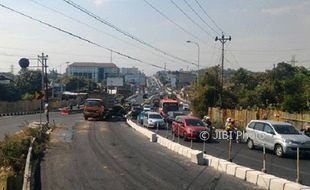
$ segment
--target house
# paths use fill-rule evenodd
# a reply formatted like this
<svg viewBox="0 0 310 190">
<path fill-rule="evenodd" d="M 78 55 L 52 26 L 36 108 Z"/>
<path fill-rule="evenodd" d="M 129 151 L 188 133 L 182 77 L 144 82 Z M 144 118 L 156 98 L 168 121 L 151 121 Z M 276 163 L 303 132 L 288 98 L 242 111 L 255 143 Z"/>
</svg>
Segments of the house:
<svg viewBox="0 0 310 190">
<path fill-rule="evenodd" d="M 2 73 L 0 73 L 0 84 L 10 84 L 13 80 L 14 76 L 10 74 Z"/>
<path fill-rule="evenodd" d="M 109 77 L 118 77 L 120 74 L 120 70 L 115 64 L 111 63 L 104 63 L 86 62 L 74 62 L 67 67 L 67 74 L 70 76 L 78 76 L 93 80 L 96 82 L 100 82 L 105 80 Z"/>
</svg>

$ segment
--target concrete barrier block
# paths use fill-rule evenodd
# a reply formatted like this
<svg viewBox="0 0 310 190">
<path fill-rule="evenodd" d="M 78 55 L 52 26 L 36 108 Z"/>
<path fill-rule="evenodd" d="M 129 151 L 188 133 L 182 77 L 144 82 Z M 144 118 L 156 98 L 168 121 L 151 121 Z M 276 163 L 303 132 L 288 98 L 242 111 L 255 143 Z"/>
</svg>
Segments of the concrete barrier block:
<svg viewBox="0 0 310 190">
<path fill-rule="evenodd" d="M 232 163 L 225 160 L 219 160 L 218 167 L 218 171 L 225 172 L 226 172 L 227 168 L 227 164 L 228 165 Z"/>
<path fill-rule="evenodd" d="M 186 157 L 187 157 L 188 153 L 189 150 L 187 148 L 183 148 L 182 155 Z"/>
<path fill-rule="evenodd" d="M 234 176 L 236 175 L 236 170 L 239 166 L 235 164 L 229 164 L 231 165 L 227 165 L 226 172 L 228 174 Z"/>
<path fill-rule="evenodd" d="M 197 164 L 199 165 L 203 165 L 205 164 L 203 156 L 203 153 L 199 151 L 192 151 L 191 154 L 191 160 L 192 162 Z"/>
<path fill-rule="evenodd" d="M 276 179 L 271 179 L 270 184 L 270 190 L 284 190 L 284 188 L 285 184 L 290 183 L 291 183 L 290 181 L 280 178 L 274 178 Z"/>
<path fill-rule="evenodd" d="M 305 186 L 297 183 L 291 182 L 290 183 L 286 183 L 284 186 L 284 190 L 304 190 L 308 189 L 309 190 L 310 188 L 309 186 Z"/>
<path fill-rule="evenodd" d="M 264 188 L 269 189 L 271 180 L 272 179 L 278 178 L 272 175 L 267 174 L 263 174 L 258 176 L 257 185 Z"/>
<path fill-rule="evenodd" d="M 246 167 L 237 167 L 236 169 L 235 176 L 240 179 L 244 180 L 246 179 L 246 175 L 248 171 L 252 171 L 254 170 Z"/>
<path fill-rule="evenodd" d="M 157 141 L 157 137 L 156 134 L 152 134 L 150 140 L 150 142 L 156 142 Z"/>
<path fill-rule="evenodd" d="M 183 155 L 184 147 L 180 146 L 180 148 L 178 150 L 178 154 Z"/>
<path fill-rule="evenodd" d="M 209 161 L 210 166 L 217 170 L 218 168 L 219 163 L 219 159 L 214 157 L 212 158 L 210 158 Z"/>
<path fill-rule="evenodd" d="M 253 184 L 257 184 L 258 178 L 259 175 L 263 175 L 265 173 L 258 171 L 250 171 L 246 173 L 246 181 Z"/>
</svg>

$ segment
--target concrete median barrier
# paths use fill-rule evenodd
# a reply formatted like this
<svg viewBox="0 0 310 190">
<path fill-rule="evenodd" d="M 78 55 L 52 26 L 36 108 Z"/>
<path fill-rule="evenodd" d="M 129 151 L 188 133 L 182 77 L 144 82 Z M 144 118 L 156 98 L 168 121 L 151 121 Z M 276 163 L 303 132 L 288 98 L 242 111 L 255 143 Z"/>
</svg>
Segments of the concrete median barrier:
<svg viewBox="0 0 310 190">
<path fill-rule="evenodd" d="M 261 174 L 263 175 L 258 175 L 257 185 L 266 189 L 269 189 L 270 188 L 270 184 L 271 180 L 276 178 L 278 178 L 274 176 L 269 174 Z"/>
<path fill-rule="evenodd" d="M 252 171 L 253 171 L 253 169 L 245 167 L 240 167 L 236 168 L 235 178 L 236 177 L 240 179 L 245 180 L 246 178 L 247 172 Z"/>
<path fill-rule="evenodd" d="M 150 142 L 157 142 L 153 140 L 156 139 L 159 144 L 177 153 L 190 159 L 194 163 L 201 165 L 207 165 L 219 171 L 243 180 L 269 190 L 310 190 L 310 186 L 305 186 L 288 180 L 271 175 L 246 167 L 241 166 L 223 159 L 218 158 L 210 155 L 205 154 L 204 155 L 202 151 L 190 149 L 190 148 L 177 143 L 155 133 L 136 124 L 130 120 L 127 120 L 127 123 L 133 128 L 139 132 L 150 138 Z"/>
</svg>

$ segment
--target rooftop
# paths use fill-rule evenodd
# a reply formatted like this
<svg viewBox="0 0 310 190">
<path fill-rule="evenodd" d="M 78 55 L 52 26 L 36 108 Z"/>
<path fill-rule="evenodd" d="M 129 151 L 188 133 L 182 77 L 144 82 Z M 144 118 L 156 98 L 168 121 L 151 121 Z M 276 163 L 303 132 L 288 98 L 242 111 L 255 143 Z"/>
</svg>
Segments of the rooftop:
<svg viewBox="0 0 310 190">
<path fill-rule="evenodd" d="M 117 68 L 117 66 L 115 64 L 111 63 L 104 63 L 88 62 L 75 62 L 71 64 L 68 66 L 81 67 L 91 67 L 106 68 Z"/>
</svg>

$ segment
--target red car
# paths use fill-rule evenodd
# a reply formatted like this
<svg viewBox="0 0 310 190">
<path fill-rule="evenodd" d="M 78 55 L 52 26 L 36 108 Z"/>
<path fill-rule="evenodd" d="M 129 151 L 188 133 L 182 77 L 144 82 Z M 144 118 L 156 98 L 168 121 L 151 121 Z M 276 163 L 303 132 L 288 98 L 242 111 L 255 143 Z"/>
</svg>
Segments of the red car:
<svg viewBox="0 0 310 190">
<path fill-rule="evenodd" d="M 185 141 L 192 139 L 195 140 L 211 140 L 210 136 L 211 136 L 210 130 L 199 118 L 191 116 L 177 116 L 175 120 L 175 121 L 172 122 L 172 132 L 175 136 L 179 136 L 184 138 Z"/>
</svg>

